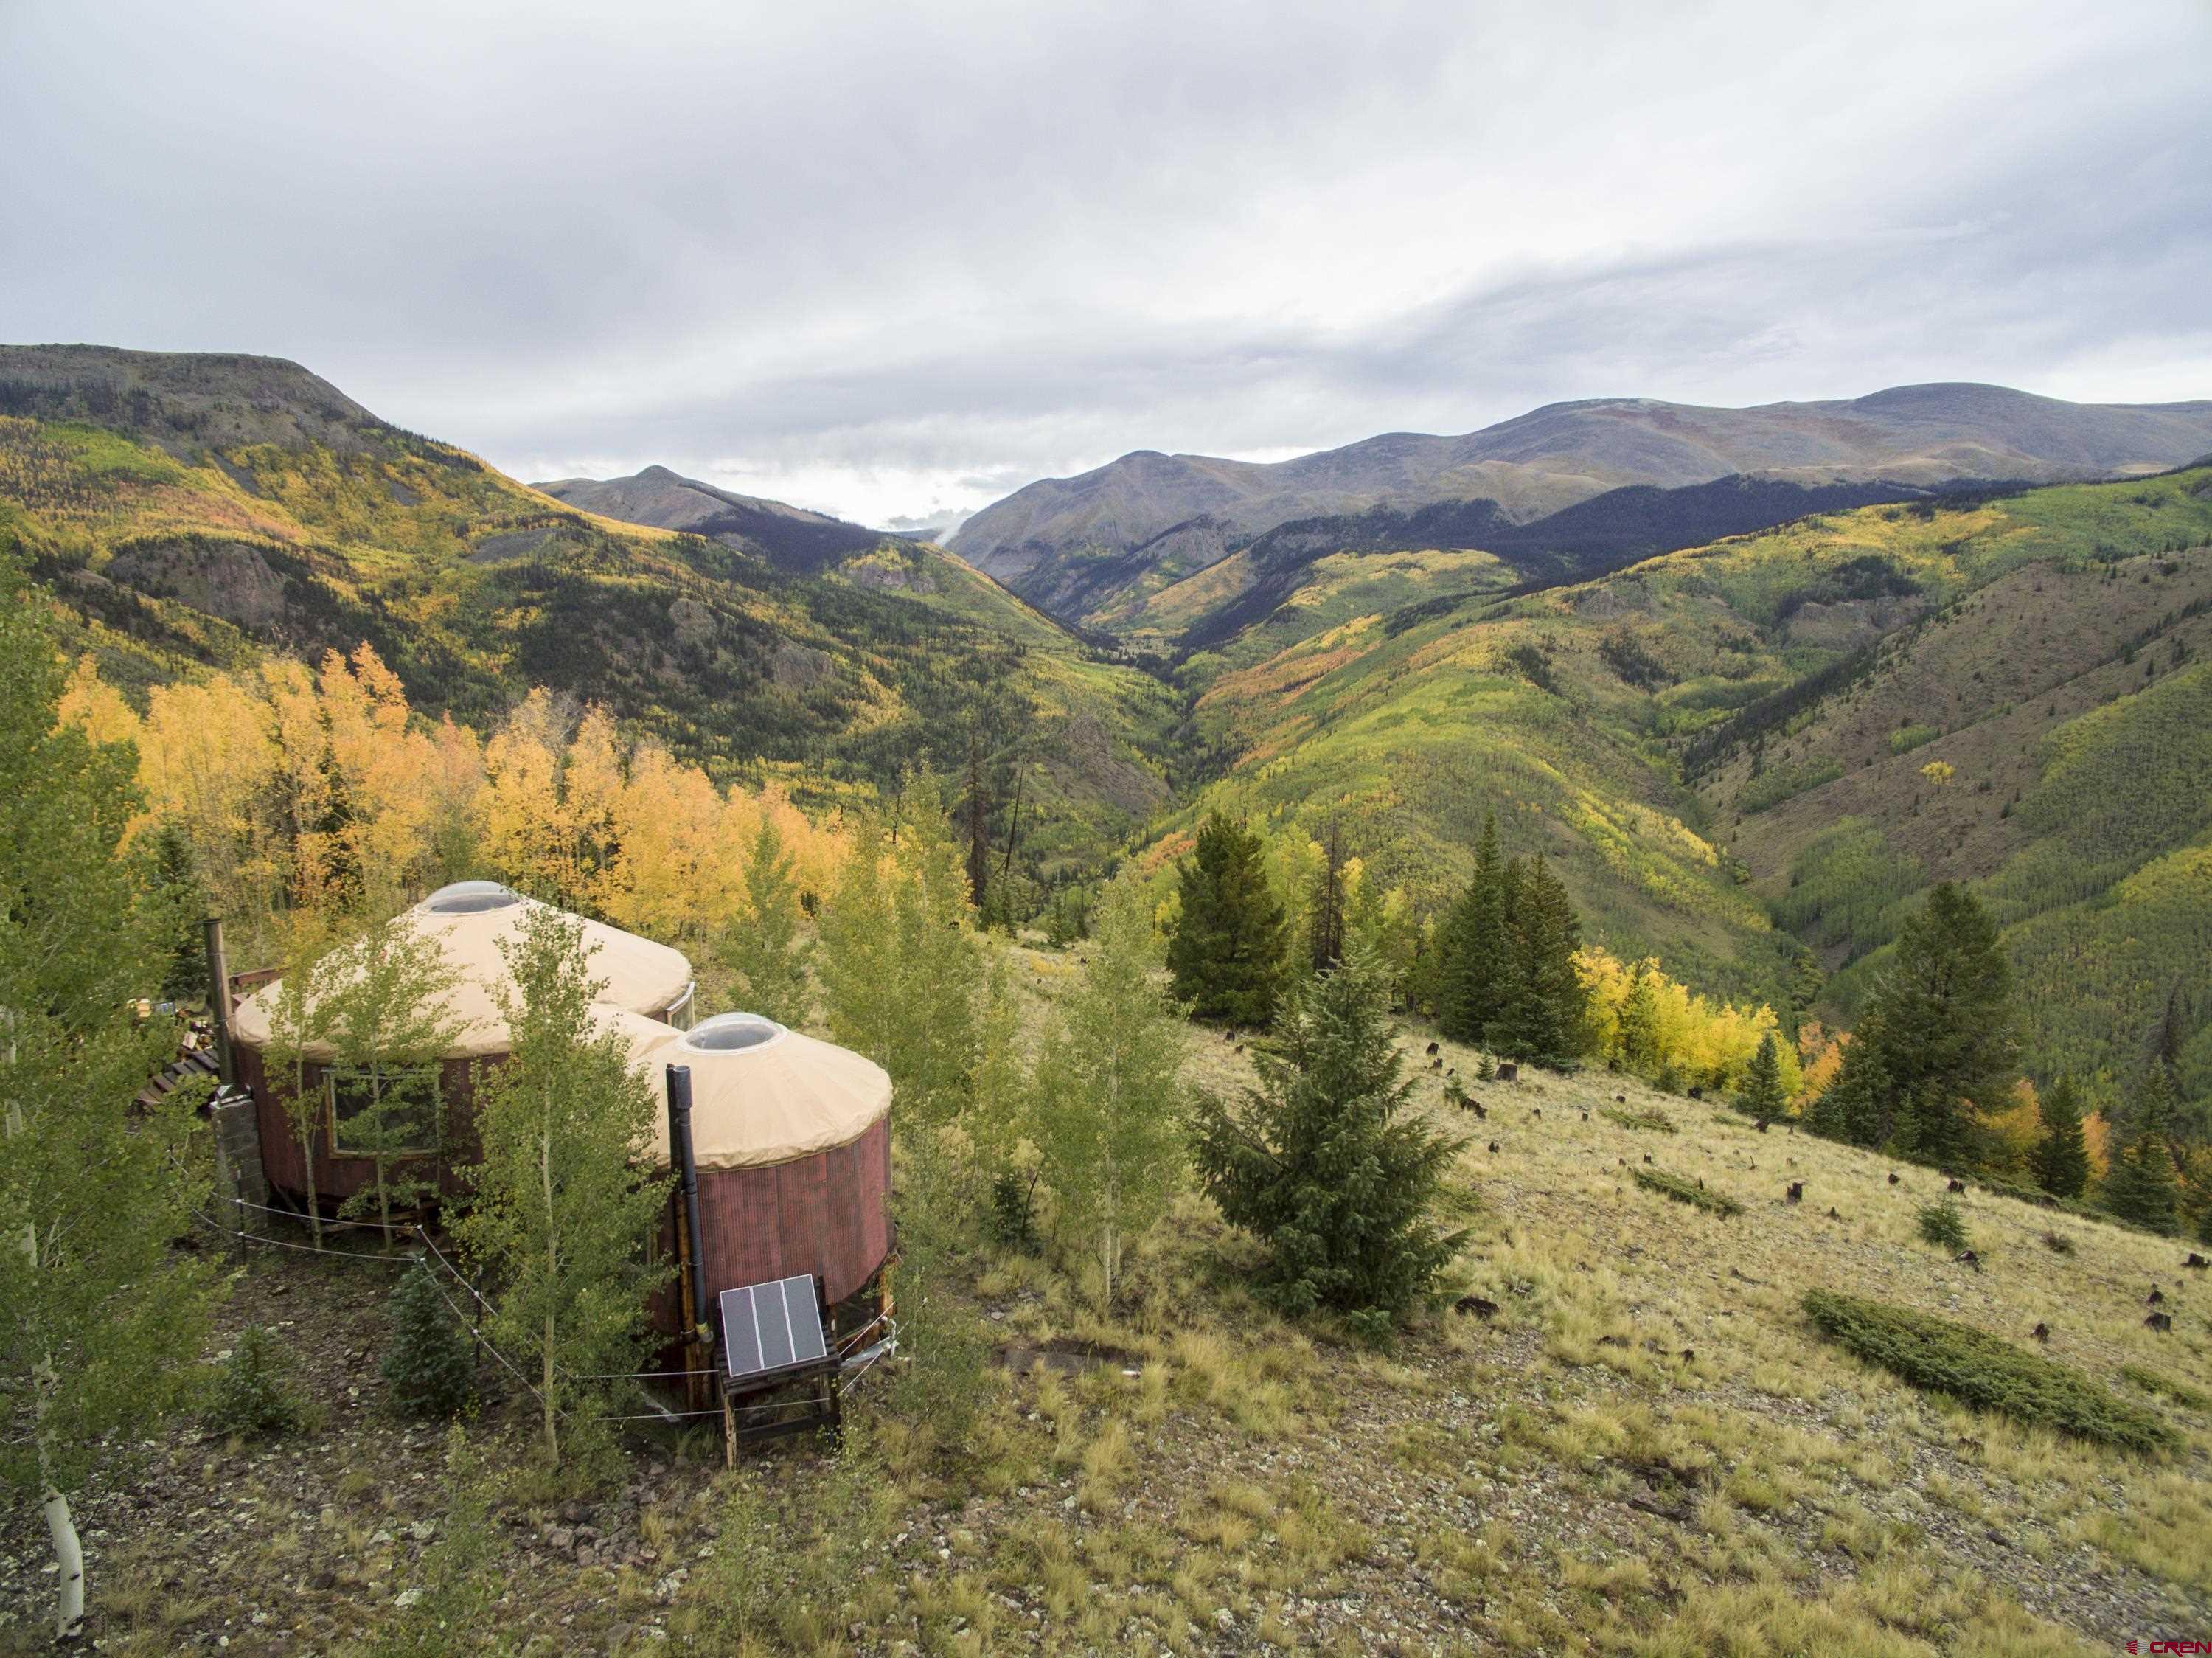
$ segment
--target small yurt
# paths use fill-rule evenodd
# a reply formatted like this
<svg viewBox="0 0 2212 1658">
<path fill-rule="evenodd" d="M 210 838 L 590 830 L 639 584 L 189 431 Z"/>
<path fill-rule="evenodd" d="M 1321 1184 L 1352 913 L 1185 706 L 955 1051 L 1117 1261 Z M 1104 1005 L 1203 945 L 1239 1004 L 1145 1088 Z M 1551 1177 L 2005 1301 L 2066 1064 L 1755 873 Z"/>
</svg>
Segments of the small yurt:
<svg viewBox="0 0 2212 1658">
<path fill-rule="evenodd" d="M 536 902 L 493 881 L 465 881 L 441 888 L 386 924 L 434 939 L 457 982 L 446 998 L 459 1032 L 439 1060 L 441 1115 L 434 1143 L 420 1148 L 420 1161 L 435 1162 L 440 1189 L 456 1191 L 455 1172 L 476 1156 L 470 1109 L 477 1067 L 504 1059 L 511 1042 L 497 997 L 511 982 L 501 946 L 512 941 Z M 672 1041 L 690 1014 L 692 966 L 681 952 L 600 923 L 581 920 L 591 977 L 604 982 L 598 997 L 610 1017 L 623 1019 L 634 1036 Z M 231 1045 L 238 1082 L 254 1099 L 263 1164 L 270 1186 L 295 1202 L 305 1202 L 309 1167 L 284 1106 L 295 1082 L 289 1068 L 268 1058 L 278 1013 L 282 981 L 272 981 L 239 1000 L 230 1016 Z M 322 1121 L 315 1138 L 313 1190 L 324 1204 L 339 1203 L 374 1181 L 374 1160 L 347 1142 L 346 1125 L 363 1097 L 356 1079 L 337 1069 L 336 1049 L 325 1042 L 306 1045 L 306 1087 L 321 1096 Z"/>
<path fill-rule="evenodd" d="M 707 1305 L 725 1290 L 811 1273 L 824 1306 L 834 1307 L 865 1289 L 890 1254 L 890 1079 L 882 1069 L 860 1055 L 745 1012 L 712 1017 L 642 1051 L 633 1044 L 633 1062 L 649 1072 L 661 1102 L 652 1156 L 657 1167 L 683 1172 L 672 1150 L 667 1095 L 669 1067 L 688 1069 L 690 1088 L 690 1131 L 698 1204 L 697 1281 Z"/>
</svg>

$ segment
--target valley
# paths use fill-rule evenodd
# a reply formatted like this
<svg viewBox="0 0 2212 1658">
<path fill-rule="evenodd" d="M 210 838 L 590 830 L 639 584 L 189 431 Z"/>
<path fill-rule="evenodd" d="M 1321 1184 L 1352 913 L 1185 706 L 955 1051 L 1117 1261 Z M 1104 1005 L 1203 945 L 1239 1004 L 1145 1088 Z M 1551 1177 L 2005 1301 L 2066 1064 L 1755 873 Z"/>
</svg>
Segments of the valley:
<svg viewBox="0 0 2212 1658">
<path fill-rule="evenodd" d="M 2212 588 L 2212 472 L 2146 472 L 2212 418 L 2200 405 L 2094 410 L 1973 387 L 1688 418 L 1649 401 L 1548 411 L 1456 443 L 1531 466 L 1586 445 L 1653 476 L 1522 523 L 1490 501 L 1285 521 L 1230 550 L 1230 520 L 1199 520 L 1111 564 L 1134 588 L 1091 582 L 1097 552 L 1042 555 L 1027 580 L 1085 594 L 1063 625 L 945 550 L 648 469 L 631 479 L 520 485 L 459 449 L 392 429 L 306 370 L 270 361 L 10 347 L 0 367 L 0 522 L 111 682 L 135 698 L 157 681 L 367 642 L 393 667 L 417 713 L 489 727 L 532 685 L 597 706 L 720 783 L 778 783 L 810 811 L 870 799 L 916 763 L 979 778 L 984 838 L 1020 855 L 1032 895 L 1089 880 L 1122 848 L 1158 861 L 1211 810 L 1249 817 L 1299 847 L 1337 824 L 1372 881 L 1430 916 L 1449 901 L 1485 814 L 1498 814 L 1510 850 L 1547 853 L 1604 947 L 1727 995 L 1776 999 L 1808 950 L 1827 978 L 1820 1016 L 1847 1026 L 1905 905 L 1939 880 L 1970 881 L 1996 905 L 2037 1015 L 2030 1073 L 2080 1072 L 2106 1100 L 2171 1001 L 2180 1009 L 2191 1096 L 2212 1097 L 2200 728 Z M 2040 485 L 1805 480 L 1869 466 L 1911 440 L 1896 470 L 1930 480 L 1936 454 L 1990 470 L 2145 470 L 2130 482 Z M 1386 455 L 1406 479 L 1444 478 L 1436 440 L 1376 441 L 1283 474 L 1340 478 Z M 1702 465 L 1795 458 L 1766 479 L 1680 483 Z M 2090 937 L 2111 980 L 2086 1000 L 2075 964 Z"/>
<path fill-rule="evenodd" d="M 727 5 L 316 7 L 226 0 L 215 8 L 0 3 L 0 1658 L 2086 1658 L 2212 1649 L 2212 155 L 2205 1 L 1875 0 L 1845 7 Z"/>
<path fill-rule="evenodd" d="M 131 740 L 137 792 L 106 826 L 157 921 L 132 972 L 190 972 L 200 917 L 220 906 L 251 966 L 292 972 L 439 882 L 488 877 L 693 953 L 697 999 L 715 1010 L 779 995 L 778 1017 L 876 1056 L 896 1082 L 900 1353 L 855 1388 L 844 1438 L 742 1455 L 644 1387 L 586 1394 L 617 1427 L 556 1464 L 537 1447 L 537 1386 L 477 1328 L 461 1422 L 403 1420 L 390 1290 L 404 1265 L 358 1217 L 168 1251 L 223 1287 L 185 1362 L 199 1404 L 77 1494 L 102 1650 L 902 1652 L 1301 1650 L 2081 1654 L 2212 1613 L 2206 1286 L 2187 1263 L 2212 1214 L 2212 464 L 2185 454 L 2200 405 L 2047 415 L 1994 430 L 1892 393 L 1887 449 L 1838 414 L 1702 423 L 1644 402 L 1528 417 L 1522 460 L 1398 461 L 1407 478 L 1523 481 L 1481 501 L 1357 496 L 1340 460 L 1278 499 L 1253 480 L 1136 543 L 978 558 L 653 468 L 525 485 L 452 444 L 398 430 L 294 364 L 68 348 L 0 348 L 0 541 L 58 692 L 56 741 Z M 1229 1220 L 1198 1129 L 1205 1108 L 1327 1072 L 1290 1032 L 1323 988 L 1370 969 L 1398 1128 L 1442 1137 L 1421 1223 L 1450 1230 L 1434 1269 L 1393 1308 L 1272 1298 L 1270 1240 Z M 1967 1102 L 1978 1161 L 1957 1170 L 1830 1137 L 1820 1118 L 1946 882 L 1987 911 L 2017 1027 L 2003 1099 Z M 1492 823 L 1516 893 L 1557 881 L 1565 930 L 1514 913 L 1500 960 L 1566 963 L 1580 1019 L 1561 1070 L 1455 1025 L 1480 842 Z M 1281 970 L 1277 1021 L 1194 1027 L 1162 987 L 1160 938 L 1202 929 L 1194 869 L 1226 825 L 1249 844 L 1229 879 Z M 1848 1351 L 1817 1300 L 1839 1289 L 1938 1320 L 1950 1393 L 1871 1338 Z M 26 1507 L 0 1521 L 0 1647 L 43 1618 L 47 1543 Z M 203 1402 L 250 1340 L 285 1353 L 286 1425 L 242 1428 Z M 2082 1181 L 2038 1190 L 2051 1098 L 2075 1100 Z M 2171 1143 L 2163 1218 L 2125 1213 L 2125 1172 Z M 1562 457 L 1596 421 L 1615 445 L 1579 472 Z M 2051 1361 L 2025 1395 L 1981 1371 Z M 1146 1122 L 1083 1121 L 1127 1092 Z"/>
</svg>

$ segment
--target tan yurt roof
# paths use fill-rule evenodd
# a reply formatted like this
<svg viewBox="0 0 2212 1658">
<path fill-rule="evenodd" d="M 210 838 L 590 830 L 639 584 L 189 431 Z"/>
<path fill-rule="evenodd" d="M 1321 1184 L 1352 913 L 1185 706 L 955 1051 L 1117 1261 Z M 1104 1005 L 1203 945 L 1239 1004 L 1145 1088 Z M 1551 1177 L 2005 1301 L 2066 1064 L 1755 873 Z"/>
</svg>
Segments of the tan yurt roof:
<svg viewBox="0 0 2212 1658">
<path fill-rule="evenodd" d="M 640 1054 L 634 1045 L 634 1062 L 646 1067 L 662 1106 L 657 1115 L 652 1150 L 657 1167 L 670 1167 L 665 1107 L 665 1070 L 670 1064 L 687 1064 L 692 1075 L 692 1132 L 696 1166 L 702 1170 L 754 1167 L 785 1162 L 851 1143 L 889 1112 L 891 1082 L 883 1069 L 857 1053 L 786 1028 L 753 1014 L 720 1015 Z"/>
<path fill-rule="evenodd" d="M 521 921 L 538 904 L 491 881 L 469 881 L 441 889 L 387 924 L 436 938 L 459 981 L 446 999 L 464 1028 L 444 1057 L 461 1059 L 508 1051 L 509 1035 L 495 991 L 511 982 L 500 944 L 516 938 Z M 675 949 L 595 921 L 581 919 L 588 973 L 602 983 L 597 999 L 610 1008 L 641 1015 L 660 1013 L 679 1001 L 694 977 L 689 960 Z M 237 1004 L 233 1027 L 239 1040 L 256 1049 L 268 1045 L 279 981 L 263 986 Z M 325 1063 L 335 1056 L 328 1044 L 313 1044 L 307 1051 L 308 1059 Z"/>
</svg>

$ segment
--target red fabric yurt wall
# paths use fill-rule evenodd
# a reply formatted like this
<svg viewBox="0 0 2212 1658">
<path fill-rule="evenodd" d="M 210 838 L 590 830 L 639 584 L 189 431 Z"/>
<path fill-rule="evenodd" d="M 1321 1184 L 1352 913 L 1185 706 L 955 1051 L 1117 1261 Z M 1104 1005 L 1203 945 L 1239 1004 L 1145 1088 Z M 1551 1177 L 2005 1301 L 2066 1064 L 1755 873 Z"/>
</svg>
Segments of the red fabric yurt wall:
<svg viewBox="0 0 2212 1658">
<path fill-rule="evenodd" d="M 890 1122 L 879 1118 L 854 1141 L 807 1157 L 766 1167 L 702 1171 L 698 1177 L 702 1259 L 710 1300 L 722 1290 L 806 1272 L 816 1275 L 827 1301 L 833 1305 L 862 1289 L 890 1253 Z"/>
</svg>

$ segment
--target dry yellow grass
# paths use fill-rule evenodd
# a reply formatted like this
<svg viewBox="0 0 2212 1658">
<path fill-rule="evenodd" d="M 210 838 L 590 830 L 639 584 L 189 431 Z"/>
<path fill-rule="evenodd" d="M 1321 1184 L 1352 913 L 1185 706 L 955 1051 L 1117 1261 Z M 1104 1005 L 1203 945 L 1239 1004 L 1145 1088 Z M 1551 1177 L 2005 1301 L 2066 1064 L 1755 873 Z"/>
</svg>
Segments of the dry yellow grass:
<svg viewBox="0 0 2212 1658">
<path fill-rule="evenodd" d="M 823 1649 L 1029 1649 L 1194 1652 L 1273 1647 L 1318 1650 L 2057 1655 L 2203 1628 L 2212 1610 L 2211 1421 L 2166 1399 L 2183 1449 L 2133 1458 L 1922 1396 L 1821 1341 L 1796 1307 L 1806 1289 L 1839 1288 L 1963 1320 L 2015 1342 L 2046 1322 L 2051 1355 L 2140 1399 L 2121 1366 L 2202 1375 L 2212 1288 L 2184 1281 L 2173 1246 L 1974 1192 L 1964 1200 L 1980 1272 L 1919 1242 L 1913 1216 L 1942 1178 L 1644 1088 L 1601 1073 L 1480 1085 L 1471 1052 L 1442 1051 L 1489 1112 L 1460 1117 L 1427 1072 L 1420 1105 L 1472 1137 L 1457 1161 L 1455 1203 L 1474 1228 L 1452 1284 L 1499 1305 L 1492 1321 L 1436 1311 L 1380 1355 L 1322 1326 L 1290 1326 L 1255 1307 L 1239 1283 L 1255 1251 L 1191 1196 L 1145 1240 L 1115 1317 L 1099 1319 L 1079 1287 L 1039 1260 L 992 1257 L 974 1283 L 978 1300 L 1024 1342 L 1073 1335 L 1141 1354 L 1145 1372 L 999 1379 L 985 1401 L 970 1461 L 905 1469 L 884 1618 Z M 1629 1175 L 1644 1155 L 1745 1204 L 1726 1221 L 1638 1190 Z M 1204 1034 L 1194 1040 L 1191 1080 L 1225 1089 L 1249 1081 L 1249 1058 Z M 1663 1143 L 1598 1114 L 1619 1094 L 1632 1110 L 1665 1106 L 1682 1130 Z M 2179 1315 L 2171 1336 L 2142 1327 L 2143 1298 L 2157 1281 Z M 947 1594 L 972 1589 L 983 1610 L 946 1618 Z M 745 1477 L 803 1484 L 815 1475 L 790 1466 Z M 2052 1228 L 2077 1240 L 2072 1257 L 2044 1246 Z"/>
<path fill-rule="evenodd" d="M 879 1392 L 856 1403 L 847 1458 L 800 1447 L 674 1485 L 638 1521 L 657 1564 L 559 1581 L 566 1643 L 655 1627 L 698 1653 L 1102 1651 L 1431 1651 L 2059 1655 L 2203 1631 L 2212 1616 L 2212 1419 L 2124 1380 L 2121 1368 L 2202 1379 L 2212 1288 L 2180 1271 L 2178 1247 L 1973 1192 L 1964 1200 L 1980 1273 L 1919 1242 L 1913 1216 L 1942 1179 L 1601 1075 L 1475 1084 L 1474 1055 L 1443 1049 L 1489 1115 L 1460 1118 L 1425 1073 L 1419 1106 L 1467 1131 L 1451 1204 L 1471 1234 L 1449 1287 L 1498 1303 L 1494 1320 L 1428 1312 L 1386 1352 L 1266 1314 L 1243 1287 L 1257 1249 L 1190 1194 L 1144 1240 L 1111 1318 L 1051 1261 L 975 1247 L 963 1292 L 1000 1343 L 1094 1342 L 1137 1356 L 1070 1375 L 987 1369 L 957 1439 L 899 1415 Z M 1810 1287 L 1839 1288 L 1962 1320 L 2014 1342 L 2047 1322 L 2051 1355 L 2157 1409 L 2181 1436 L 2176 1452 L 2136 1458 L 1922 1396 L 1821 1340 L 1796 1305 Z M 1646 1153 L 1746 1205 L 1725 1221 L 1638 1190 L 1629 1175 Z M 118 1650 L 163 1650 L 176 1606 L 142 1580 L 116 1607 Z M 1236 1088 L 1249 1059 L 1204 1034 L 1194 1039 L 1191 1080 Z M 368 1625 L 404 1582 L 346 1576 L 337 1586 Z M 1600 1115 L 1619 1093 L 1632 1108 L 1668 1108 L 1681 1132 L 1655 1137 Z M 507 1618 L 526 1637 L 544 1582 L 508 1563 Z M 298 1577 L 314 1562 L 279 1532 L 255 1541 L 271 1579 Z M 373 1491 L 341 1518 L 349 1556 L 382 1521 Z M 2154 1281 L 2176 1318 L 2169 1336 L 2141 1323 Z M 2051 1228 L 2076 1239 L 2071 1257 L 2043 1245 Z"/>
</svg>

